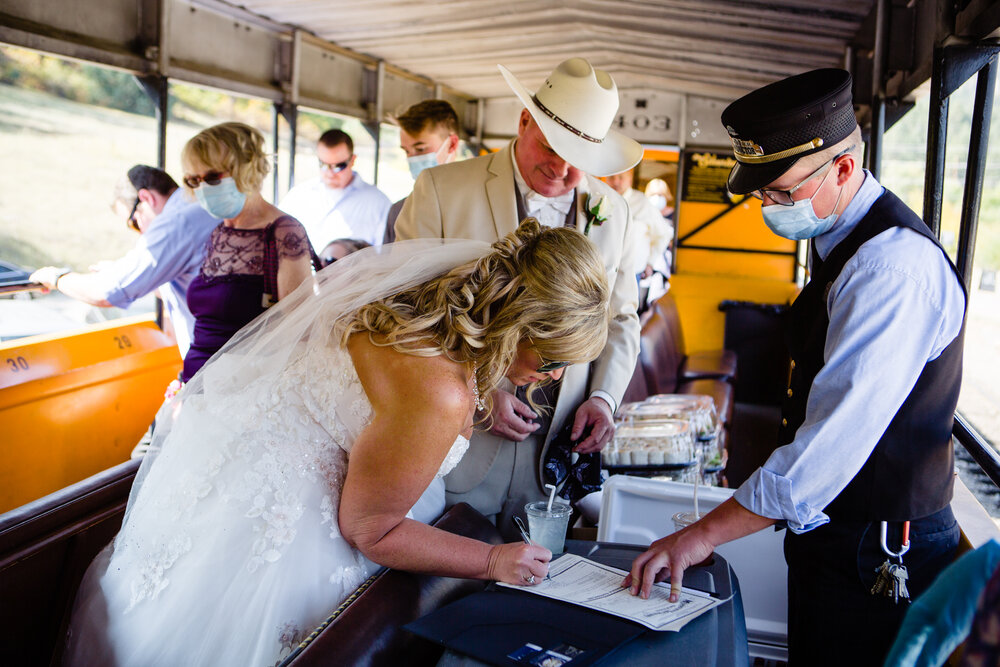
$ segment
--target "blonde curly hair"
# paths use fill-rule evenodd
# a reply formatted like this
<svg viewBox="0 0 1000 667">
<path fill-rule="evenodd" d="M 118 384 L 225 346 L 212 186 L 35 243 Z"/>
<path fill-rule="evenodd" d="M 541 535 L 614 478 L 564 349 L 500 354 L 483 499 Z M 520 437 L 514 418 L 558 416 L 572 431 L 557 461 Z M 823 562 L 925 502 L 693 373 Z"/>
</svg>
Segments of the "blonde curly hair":
<svg viewBox="0 0 1000 667">
<path fill-rule="evenodd" d="M 343 346 L 353 333 L 367 331 L 372 342 L 409 354 L 429 357 L 444 354 L 456 362 L 473 364 L 476 369 L 476 383 L 490 410 L 489 397 L 514 361 L 521 341 L 529 341 L 532 348 L 545 360 L 587 364 L 596 358 L 605 346 L 609 322 L 609 288 L 601 256 L 593 243 L 580 233 L 570 228 L 542 228 L 534 218 L 528 218 L 512 233 L 493 244 L 493 250 L 480 259 L 462 265 L 419 286 L 366 305 L 340 325 L 338 333 Z M 537 409 L 530 396 L 541 382 L 528 387 L 529 402 Z"/>
<path fill-rule="evenodd" d="M 265 139 L 261 132 L 247 124 L 236 122 L 224 122 L 201 131 L 186 143 L 182 152 L 182 163 L 186 172 L 194 172 L 200 167 L 226 172 L 233 178 L 238 189 L 245 194 L 259 192 L 265 177 L 270 171 L 269 155 L 264 151 Z M 192 190 L 185 185 L 185 189 L 191 194 Z"/>
</svg>

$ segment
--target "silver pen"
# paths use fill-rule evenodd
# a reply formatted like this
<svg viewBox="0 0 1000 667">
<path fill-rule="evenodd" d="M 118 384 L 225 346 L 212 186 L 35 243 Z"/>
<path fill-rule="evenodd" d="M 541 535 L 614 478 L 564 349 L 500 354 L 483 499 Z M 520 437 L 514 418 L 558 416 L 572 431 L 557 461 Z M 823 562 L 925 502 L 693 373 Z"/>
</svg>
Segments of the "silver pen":
<svg viewBox="0 0 1000 667">
<path fill-rule="evenodd" d="M 530 539 L 528 532 L 522 520 L 518 516 L 514 516 L 513 519 L 525 543 L 530 546 L 539 546 Z M 543 580 L 548 581 L 551 579 L 548 570 Z"/>
</svg>

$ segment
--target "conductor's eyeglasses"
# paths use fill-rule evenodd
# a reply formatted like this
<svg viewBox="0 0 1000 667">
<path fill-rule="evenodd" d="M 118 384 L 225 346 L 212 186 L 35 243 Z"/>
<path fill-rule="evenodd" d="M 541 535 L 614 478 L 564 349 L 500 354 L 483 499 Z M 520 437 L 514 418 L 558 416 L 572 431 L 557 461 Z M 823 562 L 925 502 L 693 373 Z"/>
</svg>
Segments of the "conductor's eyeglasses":
<svg viewBox="0 0 1000 667">
<path fill-rule="evenodd" d="M 828 167 L 832 168 L 833 163 L 839 158 L 853 150 L 855 146 L 851 146 L 821 165 L 812 173 L 789 190 L 783 190 L 764 188 L 750 192 L 750 195 L 762 201 L 765 195 L 776 204 L 784 206 L 793 206 L 795 203 L 792 196 L 798 190 L 806 183 L 823 173 Z"/>
<path fill-rule="evenodd" d="M 225 172 L 211 171 L 203 175 L 185 175 L 183 179 L 184 184 L 189 188 L 196 189 L 204 182 L 212 186 L 218 185 L 225 176 Z"/>
<path fill-rule="evenodd" d="M 349 166 L 350 160 L 343 161 L 335 164 L 326 163 L 319 159 L 319 166 L 320 170 L 329 171 L 333 173 L 339 173 L 344 170 Z"/>
</svg>

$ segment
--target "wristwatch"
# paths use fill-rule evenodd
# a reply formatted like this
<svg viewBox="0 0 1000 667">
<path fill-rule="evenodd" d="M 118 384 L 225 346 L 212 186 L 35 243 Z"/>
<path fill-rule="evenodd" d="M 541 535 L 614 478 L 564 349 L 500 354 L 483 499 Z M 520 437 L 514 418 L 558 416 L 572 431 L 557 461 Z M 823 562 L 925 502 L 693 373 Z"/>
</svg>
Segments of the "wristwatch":
<svg viewBox="0 0 1000 667">
<path fill-rule="evenodd" d="M 62 277 L 72 272 L 72 269 L 64 268 L 59 271 L 55 276 L 55 278 L 52 284 L 54 289 L 58 289 L 58 280 Z"/>
</svg>

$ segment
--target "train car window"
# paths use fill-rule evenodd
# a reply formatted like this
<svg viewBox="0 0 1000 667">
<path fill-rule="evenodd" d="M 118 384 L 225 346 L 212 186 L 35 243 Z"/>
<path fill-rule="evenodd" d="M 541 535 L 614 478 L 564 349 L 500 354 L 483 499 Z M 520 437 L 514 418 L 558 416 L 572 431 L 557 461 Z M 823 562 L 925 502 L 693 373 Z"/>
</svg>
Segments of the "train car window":
<svg viewBox="0 0 1000 667">
<path fill-rule="evenodd" d="M 0 260 L 29 273 L 40 266 L 53 265 L 84 271 L 97 262 L 119 257 L 135 244 L 135 235 L 111 209 L 115 183 L 132 164 L 155 161 L 157 148 L 154 107 L 129 73 L 13 47 L 0 47 L 0 174 Z M 51 333 L 122 315 L 118 308 L 95 309 L 56 293 L 29 301 L 27 292 L 18 299 L 0 299 L 0 340 L 41 333 Z M 133 305 L 130 314 L 153 310 L 152 298 Z"/>
<path fill-rule="evenodd" d="M 0 180 L 0 259 L 32 268 L 52 264 L 85 270 L 90 264 L 125 253 L 135 242 L 134 235 L 110 209 L 115 183 L 131 165 L 156 158 L 156 129 L 152 105 L 127 73 L 0 45 L 0 145 L 0 172 L 6 176 Z"/>
<path fill-rule="evenodd" d="M 995 407 L 1000 404 L 1000 302 L 996 277 L 1000 264 L 1000 191 L 989 186 L 1000 178 L 1000 99 L 994 100 L 982 203 L 980 208 L 971 284 L 967 285 L 969 298 L 966 328 L 963 381 L 958 410 L 995 449 L 1000 445 L 1000 414 Z M 915 211 L 922 212 L 923 200 L 929 94 L 916 101 L 916 106 L 885 133 L 881 182 L 896 193 Z M 957 248 L 977 77 L 973 77 L 950 97 L 949 120 L 940 238 L 954 260 Z M 965 482 L 994 517 L 1000 517 L 1000 492 L 987 480 L 970 478 Z M 971 472 L 979 466 L 964 466 L 959 456 L 959 472 Z"/>
</svg>

